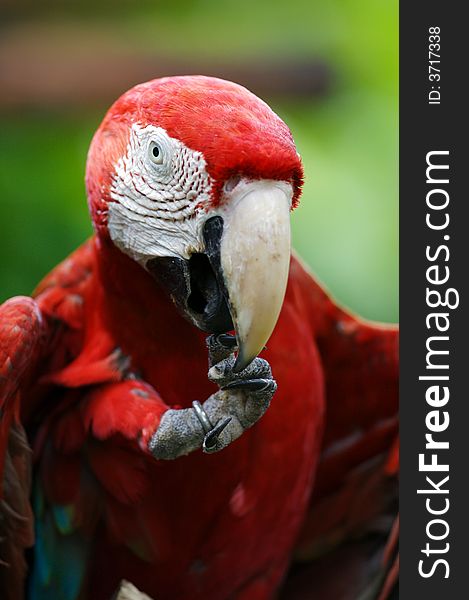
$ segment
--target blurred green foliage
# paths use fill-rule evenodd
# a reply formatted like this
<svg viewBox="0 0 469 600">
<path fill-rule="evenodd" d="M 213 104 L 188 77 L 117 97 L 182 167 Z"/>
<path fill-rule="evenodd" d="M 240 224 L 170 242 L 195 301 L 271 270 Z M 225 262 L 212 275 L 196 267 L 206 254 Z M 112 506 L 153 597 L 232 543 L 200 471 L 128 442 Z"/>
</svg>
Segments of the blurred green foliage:
<svg viewBox="0 0 469 600">
<path fill-rule="evenodd" d="M 301 205 L 292 216 L 295 247 L 338 300 L 369 319 L 397 321 L 398 273 L 398 175 L 397 171 L 398 33 L 398 0 L 292 0 L 285 2 L 241 0 L 226 2 L 211 0 L 187 0 L 178 2 L 123 3 L 120 10 L 106 2 L 107 10 L 97 10 L 95 3 L 81 4 L 81 10 L 51 10 L 37 17 L 58 27 L 65 22 L 119 37 L 130 49 L 143 48 L 181 57 L 196 54 L 215 57 L 217 61 L 262 57 L 322 57 L 336 74 L 333 91 L 321 101 L 294 100 L 288 97 L 266 99 L 291 128 L 305 165 L 306 182 Z M 91 233 L 86 207 L 83 179 L 88 144 L 107 107 L 75 113 L 52 111 L 0 116 L 0 217 L 2 225 L 0 240 L 0 300 L 18 293 L 29 293 L 41 277 Z"/>
</svg>

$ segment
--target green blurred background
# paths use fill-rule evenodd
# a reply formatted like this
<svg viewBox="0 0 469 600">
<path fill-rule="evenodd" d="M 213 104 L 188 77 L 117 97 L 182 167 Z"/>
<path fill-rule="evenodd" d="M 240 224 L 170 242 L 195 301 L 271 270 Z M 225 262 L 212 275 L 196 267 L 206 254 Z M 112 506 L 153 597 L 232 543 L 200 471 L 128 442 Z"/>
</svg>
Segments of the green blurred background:
<svg viewBox="0 0 469 600">
<path fill-rule="evenodd" d="M 110 103 L 131 85 L 147 78 L 180 73 L 205 73 L 235 79 L 263 97 L 290 126 L 305 164 L 306 182 L 301 204 L 292 217 L 295 248 L 339 301 L 367 318 L 393 322 L 398 320 L 398 175 L 397 171 L 398 33 L 398 0 L 291 0 L 284 2 L 241 0 L 234 2 L 217 0 L 80 2 L 78 7 L 58 1 L 38 4 L 18 1 L 4 4 L 0 28 L 0 214 L 0 300 L 14 294 L 29 293 L 43 275 L 91 234 L 83 183 L 86 154 L 90 139 Z"/>
</svg>

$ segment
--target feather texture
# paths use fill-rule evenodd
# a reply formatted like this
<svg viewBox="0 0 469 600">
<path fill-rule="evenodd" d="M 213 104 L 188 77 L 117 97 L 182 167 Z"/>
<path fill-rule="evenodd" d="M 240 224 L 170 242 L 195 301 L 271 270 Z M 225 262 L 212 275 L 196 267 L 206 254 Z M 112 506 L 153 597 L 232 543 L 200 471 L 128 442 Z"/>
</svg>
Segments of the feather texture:
<svg viewBox="0 0 469 600">
<path fill-rule="evenodd" d="M 32 543 L 29 491 L 31 461 L 21 422 L 33 449 L 36 542 L 28 590 L 34 600 L 110 599 L 124 577 L 152 598 L 266 600 L 281 585 L 294 551 L 309 559 L 367 532 L 394 511 L 397 419 L 397 329 L 362 322 L 336 305 L 296 257 L 292 258 L 287 291 L 280 317 L 263 356 L 269 361 L 279 388 L 265 416 L 222 453 L 209 455 L 196 452 L 173 461 L 157 461 L 148 452 L 148 441 L 168 408 L 186 408 L 217 390 L 208 380 L 205 335 L 184 320 L 150 274 L 114 246 L 107 231 L 107 202 L 116 162 L 125 155 L 131 123 L 157 124 L 188 147 L 203 153 L 213 185 L 210 208 L 220 205 L 223 183 L 233 175 L 289 181 L 298 200 L 302 179 L 302 166 L 288 128 L 263 102 L 236 84 L 198 76 L 162 79 L 134 88 L 114 104 L 94 138 L 88 161 L 87 190 L 97 234 L 48 275 L 35 291 L 35 298 L 13 299 L 0 308 L 0 497 L 0 559 L 11 567 L 0 564 L 0 590 L 2 597 L 21 598 L 25 568 L 23 550 Z M 362 570 L 367 571 L 366 556 L 360 552 Z"/>
</svg>

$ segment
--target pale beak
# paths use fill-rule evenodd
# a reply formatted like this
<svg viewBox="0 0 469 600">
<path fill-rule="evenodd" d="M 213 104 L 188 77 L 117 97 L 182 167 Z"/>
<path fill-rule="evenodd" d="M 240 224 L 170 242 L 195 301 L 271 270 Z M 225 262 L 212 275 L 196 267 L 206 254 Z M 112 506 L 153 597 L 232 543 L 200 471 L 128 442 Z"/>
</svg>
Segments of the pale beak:
<svg viewBox="0 0 469 600">
<path fill-rule="evenodd" d="M 289 183 L 270 180 L 241 181 L 230 193 L 219 213 L 223 220 L 223 230 L 220 247 L 220 265 L 239 350 L 234 371 L 241 371 L 260 353 L 271 335 L 277 322 L 285 295 L 288 277 L 291 245 L 290 224 L 290 211 L 292 195 L 292 187 Z"/>
</svg>

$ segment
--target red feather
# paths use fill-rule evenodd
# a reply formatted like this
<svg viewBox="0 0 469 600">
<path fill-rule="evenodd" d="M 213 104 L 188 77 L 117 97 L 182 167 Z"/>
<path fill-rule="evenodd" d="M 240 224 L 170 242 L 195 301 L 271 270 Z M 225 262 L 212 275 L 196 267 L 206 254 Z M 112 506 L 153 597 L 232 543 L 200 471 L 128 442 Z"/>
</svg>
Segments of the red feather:
<svg viewBox="0 0 469 600">
<path fill-rule="evenodd" d="M 304 557 L 334 548 L 339 542 L 368 531 L 377 515 L 388 514 L 395 492 L 396 451 L 389 453 L 397 432 L 397 330 L 362 322 L 336 305 L 294 256 L 282 313 L 265 352 L 279 387 L 265 416 L 222 453 L 205 456 L 200 451 L 174 461 L 156 461 L 147 452 L 147 442 L 168 407 L 189 407 L 193 400 L 203 400 L 216 390 L 207 378 L 207 351 L 203 334 L 183 319 L 147 272 L 112 245 L 105 226 L 110 182 L 115 163 L 126 151 L 130 123 L 156 123 L 194 150 L 203 152 L 214 189 L 211 205 L 220 201 L 220 187 L 232 174 L 292 181 L 297 201 L 303 172 L 289 129 L 262 101 L 235 84 L 199 76 L 156 80 L 135 88 L 116 101 L 94 138 L 88 159 L 87 184 L 90 206 L 98 234 L 55 269 L 36 290 L 36 299 L 13 300 L 1 307 L 0 354 L 1 461 L 10 459 L 6 446 L 13 438 L 21 401 L 21 417 L 29 432 L 46 504 L 72 504 L 76 526 L 93 545 L 83 597 L 110 598 L 123 577 L 154 597 L 213 599 L 232 597 L 256 600 L 270 597 L 283 580 L 302 528 L 299 550 Z M 29 488 L 23 462 L 16 460 L 14 471 L 6 468 L 0 480 L 19 507 L 26 507 Z M 9 548 L 20 555 L 31 540 L 26 534 L 15 539 L 9 528 Z M 15 585 L 21 587 L 24 563 L 15 574 Z"/>
</svg>

